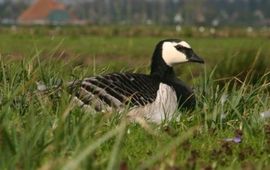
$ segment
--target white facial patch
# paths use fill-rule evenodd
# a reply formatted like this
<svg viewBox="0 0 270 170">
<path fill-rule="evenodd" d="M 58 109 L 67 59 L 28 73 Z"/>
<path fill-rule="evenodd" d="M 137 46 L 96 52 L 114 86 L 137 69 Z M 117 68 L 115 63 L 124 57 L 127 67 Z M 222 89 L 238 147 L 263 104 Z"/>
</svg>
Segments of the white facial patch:
<svg viewBox="0 0 270 170">
<path fill-rule="evenodd" d="M 177 43 L 180 45 L 187 48 L 191 48 L 191 47 L 187 42 L 183 41 L 179 42 L 181 43 Z"/>
<path fill-rule="evenodd" d="M 175 42 L 164 42 L 162 48 L 162 57 L 164 61 L 165 61 L 167 65 L 172 66 L 176 64 L 186 62 L 188 61 L 186 55 L 183 53 L 179 51 L 174 47 L 179 44 Z M 185 45 L 188 45 L 186 42 Z M 185 42 L 183 41 L 179 43 Z"/>
</svg>

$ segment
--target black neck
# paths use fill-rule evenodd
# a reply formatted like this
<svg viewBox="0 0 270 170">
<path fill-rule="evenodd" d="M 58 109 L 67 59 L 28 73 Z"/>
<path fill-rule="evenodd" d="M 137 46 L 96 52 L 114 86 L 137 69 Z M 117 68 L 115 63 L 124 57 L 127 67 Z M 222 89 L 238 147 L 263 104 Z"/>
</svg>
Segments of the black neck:
<svg viewBox="0 0 270 170">
<path fill-rule="evenodd" d="M 163 59 L 162 56 L 162 49 L 161 45 L 163 44 L 158 44 L 156 47 L 152 57 L 151 69 L 151 73 L 150 75 L 155 78 L 161 80 L 159 81 L 171 80 L 175 78 L 176 77 L 174 71 L 172 67 L 167 65 Z"/>
</svg>

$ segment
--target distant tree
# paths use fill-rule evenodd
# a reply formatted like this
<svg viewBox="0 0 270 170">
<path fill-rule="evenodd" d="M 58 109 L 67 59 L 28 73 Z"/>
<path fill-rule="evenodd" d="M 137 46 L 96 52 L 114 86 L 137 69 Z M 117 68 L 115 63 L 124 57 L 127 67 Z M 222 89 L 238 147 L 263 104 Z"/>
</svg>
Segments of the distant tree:
<svg viewBox="0 0 270 170">
<path fill-rule="evenodd" d="M 221 25 L 261 25 L 259 24 L 263 20 L 270 20 L 270 0 L 75 0 L 59 0 L 57 1 L 65 2 L 79 18 L 87 20 L 93 23 L 102 24 L 118 23 L 133 24 L 149 24 L 153 23 L 158 24 L 174 24 L 176 19 L 180 17 L 181 24 L 190 25 L 217 25 L 212 23 L 218 23 Z M 6 18 L 15 19 L 28 5 L 35 0 L 4 0 L 0 5 L 0 18 Z"/>
<path fill-rule="evenodd" d="M 7 1 L 3 2 L 0 6 L 0 18 L 7 18 L 15 20 L 22 12 L 22 11 L 26 9 L 27 5 L 25 2 L 17 2 L 15 3 L 11 1 Z"/>
</svg>

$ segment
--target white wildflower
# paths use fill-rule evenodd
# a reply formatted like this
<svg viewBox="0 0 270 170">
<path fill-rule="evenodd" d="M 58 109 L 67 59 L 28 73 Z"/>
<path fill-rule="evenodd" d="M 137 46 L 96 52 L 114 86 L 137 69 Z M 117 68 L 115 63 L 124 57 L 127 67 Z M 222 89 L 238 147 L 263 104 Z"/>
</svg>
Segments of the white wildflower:
<svg viewBox="0 0 270 170">
<path fill-rule="evenodd" d="M 270 118 L 270 110 L 268 111 L 267 111 L 260 113 L 261 117 L 265 119 L 268 118 Z"/>
<path fill-rule="evenodd" d="M 221 98 L 220 99 L 221 104 L 222 104 L 223 106 L 226 101 L 228 97 L 228 95 L 226 94 L 222 94 Z"/>
<path fill-rule="evenodd" d="M 46 85 L 42 82 L 36 82 L 38 92 L 39 91 L 46 91 L 47 89 Z"/>
</svg>

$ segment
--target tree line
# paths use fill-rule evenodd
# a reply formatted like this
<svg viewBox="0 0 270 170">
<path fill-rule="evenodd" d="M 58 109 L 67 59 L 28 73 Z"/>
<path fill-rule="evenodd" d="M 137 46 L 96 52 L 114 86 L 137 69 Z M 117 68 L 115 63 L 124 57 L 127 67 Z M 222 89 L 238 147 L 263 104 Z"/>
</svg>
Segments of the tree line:
<svg viewBox="0 0 270 170">
<path fill-rule="evenodd" d="M 214 26 L 225 25 L 248 25 L 253 26 L 269 24 L 270 16 L 270 0 L 81 0 L 76 2 L 69 0 L 61 0 L 67 4 L 67 8 L 79 18 L 95 24 L 161 24 L 172 25 L 176 24 L 185 25 L 210 25 Z M 29 4 L 29 0 L 24 1 L 6 1 L 0 4 L 0 19 L 6 18 L 15 19 L 19 16 L 22 11 L 26 9 Z"/>
</svg>

